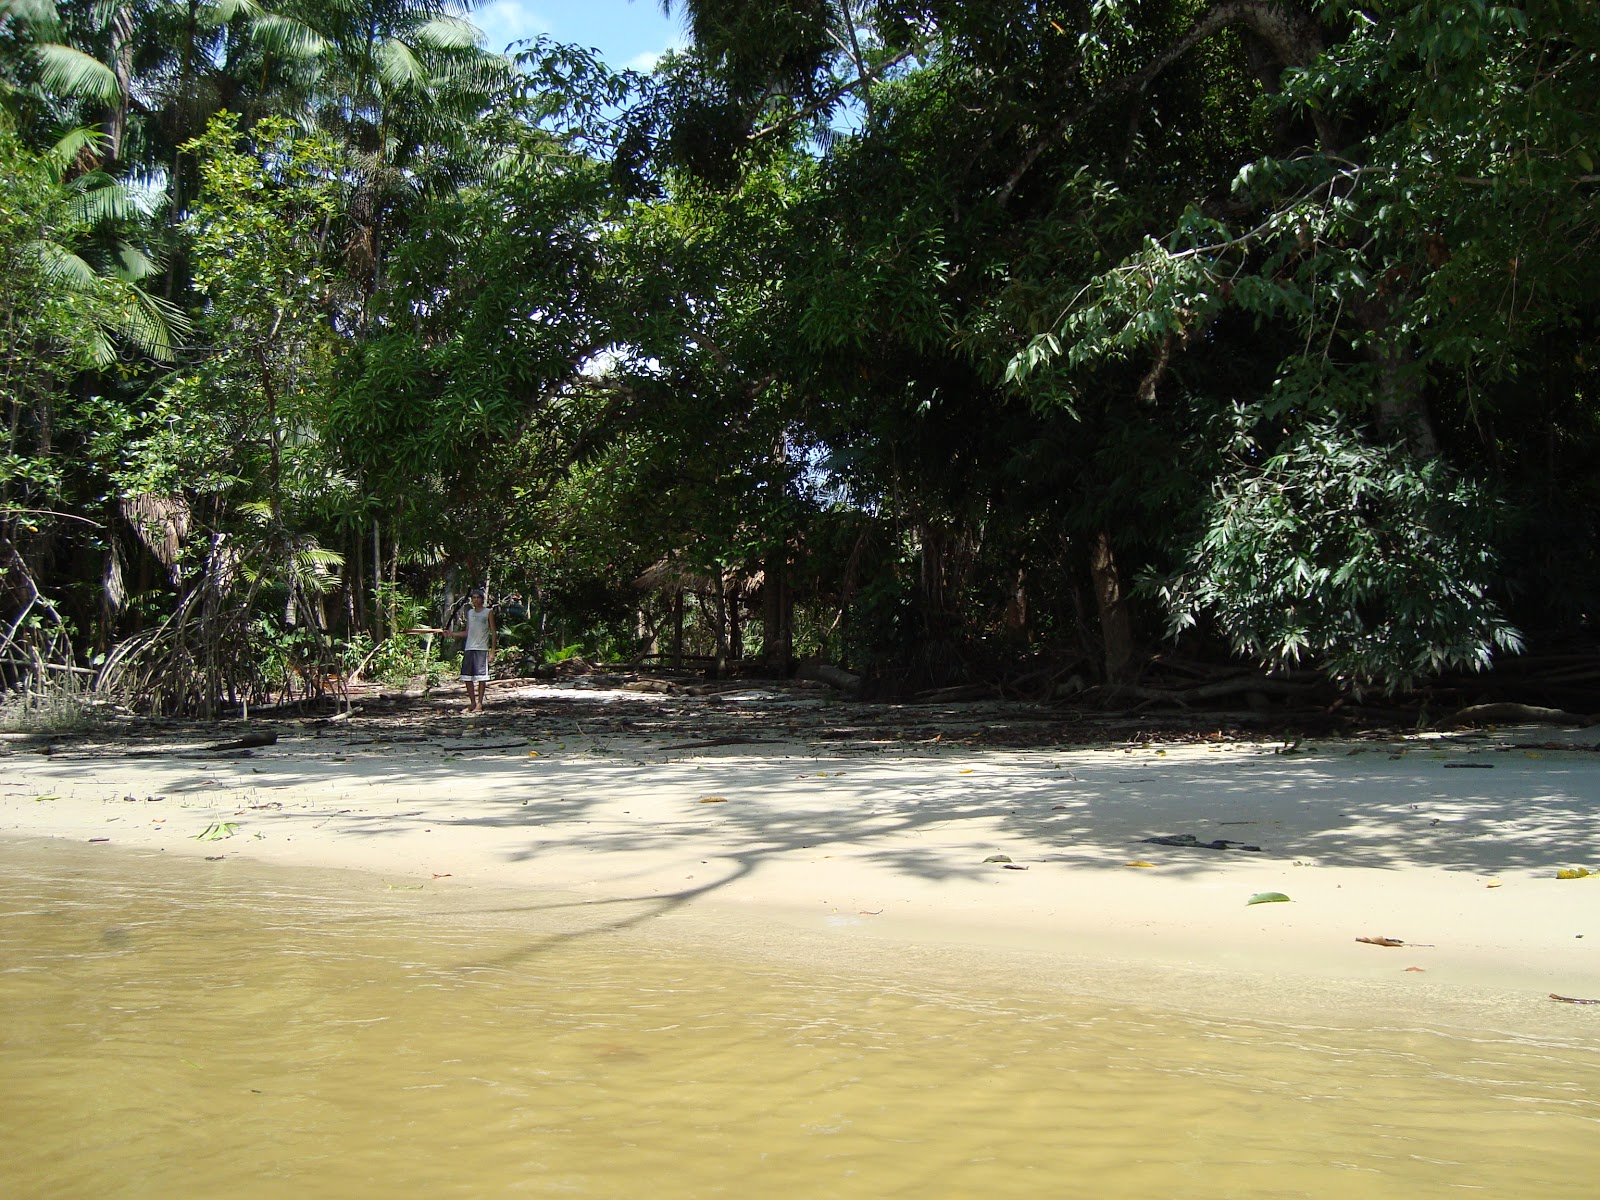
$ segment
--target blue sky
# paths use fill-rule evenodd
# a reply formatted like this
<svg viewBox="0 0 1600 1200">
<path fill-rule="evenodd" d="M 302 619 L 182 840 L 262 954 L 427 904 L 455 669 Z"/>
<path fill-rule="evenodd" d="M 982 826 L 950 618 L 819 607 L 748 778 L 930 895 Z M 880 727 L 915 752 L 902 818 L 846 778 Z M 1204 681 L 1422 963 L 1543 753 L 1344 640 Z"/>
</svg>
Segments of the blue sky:
<svg viewBox="0 0 1600 1200">
<path fill-rule="evenodd" d="M 485 32 L 487 48 L 499 52 L 511 41 L 545 34 L 559 41 L 597 50 L 610 67 L 648 71 L 668 48 L 683 48 L 687 40 L 683 30 L 681 2 L 674 2 L 672 17 L 662 15 L 660 0 L 491 0 L 468 15 Z"/>
</svg>

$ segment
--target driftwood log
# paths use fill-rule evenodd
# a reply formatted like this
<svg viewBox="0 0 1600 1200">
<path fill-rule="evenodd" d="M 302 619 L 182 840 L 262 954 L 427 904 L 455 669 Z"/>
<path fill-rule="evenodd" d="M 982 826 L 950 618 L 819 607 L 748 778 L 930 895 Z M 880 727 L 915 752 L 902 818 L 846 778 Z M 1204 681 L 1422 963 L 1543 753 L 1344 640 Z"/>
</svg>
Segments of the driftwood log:
<svg viewBox="0 0 1600 1200">
<path fill-rule="evenodd" d="M 1450 722 L 1464 725 L 1533 723 L 1587 726 L 1597 723 L 1593 715 L 1576 713 L 1565 710 L 1510 702 L 1496 702 L 1469 706 L 1456 712 Z"/>
<path fill-rule="evenodd" d="M 830 664 L 810 662 L 802 662 L 796 670 L 796 678 L 819 681 L 844 692 L 856 692 L 861 686 L 861 677 Z"/>
<path fill-rule="evenodd" d="M 276 744 L 278 735 L 276 731 L 268 730 L 248 733 L 239 738 L 198 748 L 206 752 L 218 752 L 265 747 Z"/>
</svg>

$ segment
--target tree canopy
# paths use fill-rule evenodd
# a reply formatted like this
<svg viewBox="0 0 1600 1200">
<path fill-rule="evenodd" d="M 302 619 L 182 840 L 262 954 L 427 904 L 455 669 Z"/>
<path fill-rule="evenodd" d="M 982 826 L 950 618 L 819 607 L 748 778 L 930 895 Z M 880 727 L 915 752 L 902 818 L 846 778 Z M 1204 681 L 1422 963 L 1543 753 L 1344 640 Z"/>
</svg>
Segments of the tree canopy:
<svg viewBox="0 0 1600 1200">
<path fill-rule="evenodd" d="M 559 653 L 699 655 L 786 671 L 805 658 L 837 663 L 898 691 L 981 683 L 1048 697 L 1068 678 L 1110 699 L 1159 699 L 1172 664 L 1204 664 L 1333 696 L 1450 688 L 1569 705 L 1579 690 L 1506 669 L 1589 638 L 1599 587 L 1600 285 L 1589 265 L 1600 229 L 1600 12 L 1578 0 L 697 0 L 683 6 L 693 45 L 646 76 L 609 70 L 591 51 L 539 41 L 491 55 L 460 9 L 434 0 L 296 0 L 193 4 L 0 0 L 0 383 L 8 429 L 0 470 L 0 654 L 9 682 L 85 672 L 156 707 L 200 711 L 294 691 L 381 648 L 415 603 L 443 619 L 471 584 L 505 597 L 508 637 L 535 662 Z"/>
</svg>

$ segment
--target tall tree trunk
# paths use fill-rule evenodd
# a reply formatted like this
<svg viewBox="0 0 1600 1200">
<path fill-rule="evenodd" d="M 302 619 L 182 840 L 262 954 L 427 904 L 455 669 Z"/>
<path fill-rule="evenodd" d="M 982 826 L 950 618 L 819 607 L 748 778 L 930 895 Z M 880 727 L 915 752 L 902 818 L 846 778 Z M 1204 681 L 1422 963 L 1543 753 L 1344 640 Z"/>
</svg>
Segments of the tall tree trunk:
<svg viewBox="0 0 1600 1200">
<path fill-rule="evenodd" d="M 672 664 L 674 668 L 681 668 L 683 664 L 684 628 L 684 594 L 681 589 L 674 593 L 672 615 L 673 625 L 672 648 Z"/>
<path fill-rule="evenodd" d="M 966 668 L 962 652 L 966 634 L 962 606 L 975 546 L 967 532 L 948 523 L 929 521 L 918 526 L 918 537 L 921 544 L 919 586 L 925 635 L 922 653 L 922 666 L 928 683 L 935 686 L 950 684 L 961 678 Z"/>
<path fill-rule="evenodd" d="M 1131 682 L 1133 658 L 1133 639 L 1122 583 L 1108 531 L 1103 530 L 1096 534 L 1090 553 L 1090 566 L 1099 616 L 1105 682 L 1114 687 Z"/>
<path fill-rule="evenodd" d="M 382 592 L 382 564 L 381 519 L 374 515 L 372 526 L 372 617 L 374 641 L 381 642 L 384 637 L 383 613 L 381 600 Z"/>
<path fill-rule="evenodd" d="M 1379 369 L 1379 382 L 1376 400 L 1378 430 L 1385 437 L 1403 441 L 1417 457 L 1425 460 L 1439 457 L 1440 449 L 1416 371 L 1411 370 L 1415 356 L 1409 344 L 1398 344 L 1388 338 L 1381 338 L 1368 352 Z"/>
<path fill-rule="evenodd" d="M 397 505 L 397 511 L 392 522 L 392 529 L 387 584 L 387 604 L 383 605 L 385 625 L 392 631 L 398 627 L 398 568 L 401 549 L 400 529 L 402 508 Z"/>
<path fill-rule="evenodd" d="M 712 596 L 715 631 L 715 642 L 713 672 L 713 678 L 725 678 L 729 653 L 728 620 L 728 608 L 725 581 L 719 568 L 714 591 Z"/>
<path fill-rule="evenodd" d="M 1019 633 L 1025 633 L 1029 623 L 1029 608 L 1026 583 L 1026 576 L 1024 568 L 1018 567 L 1011 587 L 1008 593 L 1004 619 L 1006 628 Z"/>
<path fill-rule="evenodd" d="M 104 123 L 106 146 L 102 166 L 111 169 L 122 157 L 133 72 L 134 36 L 134 16 L 130 7 L 118 6 L 110 17 L 110 65 L 117 80 L 119 95 L 114 106 L 108 109 Z"/>
<path fill-rule="evenodd" d="M 769 553 L 765 563 L 764 576 L 762 618 L 763 664 L 769 669 L 775 669 L 787 676 L 793 656 L 793 597 L 788 568 L 788 550 L 786 545 Z"/>
<path fill-rule="evenodd" d="M 351 568 L 347 573 L 347 589 L 350 599 L 350 624 L 346 634 L 353 637 L 357 631 L 366 628 L 365 573 L 365 539 L 358 525 L 352 530 L 351 545 Z"/>
</svg>

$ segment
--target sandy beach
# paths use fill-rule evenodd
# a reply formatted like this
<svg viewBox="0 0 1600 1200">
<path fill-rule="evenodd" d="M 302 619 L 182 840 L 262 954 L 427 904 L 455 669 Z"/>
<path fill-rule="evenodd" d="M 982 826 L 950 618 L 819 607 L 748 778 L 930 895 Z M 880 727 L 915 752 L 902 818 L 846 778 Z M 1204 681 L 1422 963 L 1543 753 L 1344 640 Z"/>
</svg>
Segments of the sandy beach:
<svg viewBox="0 0 1600 1200">
<path fill-rule="evenodd" d="M 488 715 L 466 720 L 449 710 L 454 697 L 416 703 L 402 720 L 358 708 L 343 720 L 270 720 L 246 727 L 154 729 L 137 738 L 9 739 L 0 758 L 0 838 L 47 839 L 235 863 L 354 869 L 443 898 L 505 889 L 576 896 L 619 925 L 705 932 L 763 950 L 873 958 L 940 948 L 1055 979 L 1075 979 L 1130 1001 L 1199 988 L 1220 1001 L 1290 988 L 1344 989 L 1384 1005 L 1484 1003 L 1576 1019 L 1600 1013 L 1549 998 L 1600 999 L 1600 875 L 1560 879 L 1558 871 L 1600 870 L 1600 731 L 1542 726 L 1294 743 L 1223 732 L 1171 738 L 1074 734 L 1024 709 L 855 706 L 794 688 L 665 694 L 507 681 L 493 686 Z M 256 728 L 276 732 L 275 744 L 241 749 L 208 749 Z"/>
</svg>

